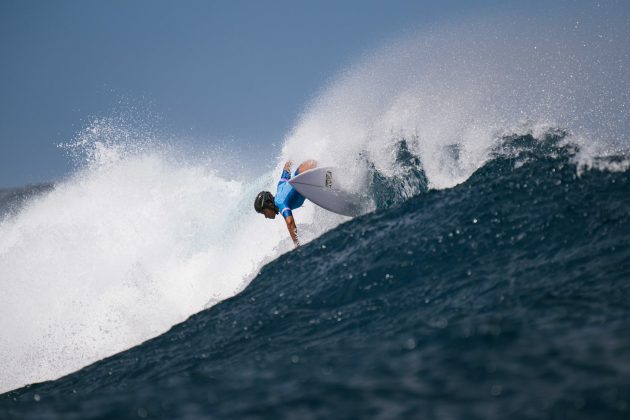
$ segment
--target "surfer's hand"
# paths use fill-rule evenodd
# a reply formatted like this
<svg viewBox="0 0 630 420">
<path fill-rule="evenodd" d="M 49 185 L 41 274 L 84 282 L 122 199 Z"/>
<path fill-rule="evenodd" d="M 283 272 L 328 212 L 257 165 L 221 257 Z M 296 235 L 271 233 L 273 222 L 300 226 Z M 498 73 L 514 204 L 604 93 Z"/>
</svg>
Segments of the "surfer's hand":
<svg viewBox="0 0 630 420">
<path fill-rule="evenodd" d="M 290 236 L 296 248 L 299 246 L 299 241 L 297 231 L 297 229 L 293 216 L 288 216 L 285 220 Z"/>
</svg>

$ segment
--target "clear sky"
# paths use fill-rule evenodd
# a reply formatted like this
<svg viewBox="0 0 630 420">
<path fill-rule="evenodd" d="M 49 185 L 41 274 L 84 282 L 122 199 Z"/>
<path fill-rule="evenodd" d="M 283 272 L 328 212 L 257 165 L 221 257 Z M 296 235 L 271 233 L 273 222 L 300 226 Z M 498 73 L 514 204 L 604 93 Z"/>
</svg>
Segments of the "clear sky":
<svg viewBox="0 0 630 420">
<path fill-rule="evenodd" d="M 115 110 L 120 99 L 144 104 L 160 116 L 170 134 L 185 133 L 201 145 L 224 139 L 260 146 L 262 158 L 271 158 L 285 135 L 307 103 L 331 78 L 363 53 L 409 30 L 470 14 L 481 14 L 511 7 L 500 1 L 367 1 L 156 1 L 60 1 L 0 0 L 0 187 L 58 180 L 71 170 L 70 160 L 55 145 L 68 141 L 95 116 L 106 116 Z"/>
<path fill-rule="evenodd" d="M 120 99 L 148 105 L 174 133 L 184 132 L 203 143 L 227 138 L 240 142 L 257 143 L 272 156 L 272 143 L 278 144 L 308 100 L 333 76 L 358 55 L 411 27 L 454 14 L 452 3 L 446 11 L 442 1 L 154 1 L 18 1 L 0 0 L 0 188 L 58 179 L 70 171 L 70 162 L 56 144 L 67 141 L 94 116 L 109 115 Z M 457 12 L 467 12 L 471 7 L 460 1 Z"/>
</svg>

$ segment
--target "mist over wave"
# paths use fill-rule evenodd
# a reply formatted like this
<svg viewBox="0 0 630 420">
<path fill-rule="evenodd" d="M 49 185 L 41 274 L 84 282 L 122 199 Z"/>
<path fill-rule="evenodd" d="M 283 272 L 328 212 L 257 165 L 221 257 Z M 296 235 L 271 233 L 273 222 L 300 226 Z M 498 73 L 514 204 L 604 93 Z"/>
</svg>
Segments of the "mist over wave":
<svg viewBox="0 0 630 420">
<path fill-rule="evenodd" d="M 555 16 L 515 22 L 505 17 L 445 25 L 400 39 L 367 54 L 321 92 L 288 135 L 283 148 L 283 156 L 301 159 L 312 157 L 333 165 L 347 168 L 351 178 L 364 180 L 358 188 L 364 188 L 369 176 L 367 161 L 383 175 L 405 177 L 405 171 L 396 163 L 398 142 L 404 138 L 409 151 L 420 158 L 431 188 L 449 188 L 464 181 L 487 161 L 494 146 L 507 134 L 532 135 L 540 139 L 549 130 L 562 129 L 568 132 L 570 141 L 581 146 L 581 158 L 585 163 L 593 158 L 628 150 L 630 127 L 630 45 L 627 41 L 628 21 L 615 25 L 604 27 L 593 16 L 581 18 Z"/>
<path fill-rule="evenodd" d="M 447 189 L 463 182 L 488 162 L 509 135 L 528 136 L 536 142 L 555 130 L 565 130 L 561 140 L 578 146 L 571 156 L 576 164 L 627 170 L 628 124 L 630 81 L 625 27 L 614 26 L 594 32 L 580 27 L 540 24 L 525 28 L 498 20 L 488 23 L 459 23 L 410 36 L 367 54 L 321 92 L 288 134 L 274 170 L 250 180 L 240 179 L 219 163 L 187 159 L 139 122 L 127 124 L 115 119 L 96 119 L 67 146 L 81 164 L 74 175 L 30 201 L 19 213 L 5 216 L 0 225 L 0 280 L 5 291 L 0 297 L 0 391 L 61 376 L 160 334 L 195 313 L 242 291 L 263 265 L 292 248 L 283 223 L 266 221 L 252 211 L 252 199 L 260 189 L 273 190 L 283 161 L 315 158 L 322 164 L 345 168 L 349 188 L 365 193 L 369 209 L 384 208 L 430 189 Z M 308 242 L 346 220 L 308 204 L 295 215 L 303 242 Z M 621 156 L 615 161 L 601 159 L 611 155 Z"/>
<path fill-rule="evenodd" d="M 223 179 L 205 168 L 175 165 L 155 152 L 110 161 L 103 167 L 91 165 L 55 187 L 53 191 L 35 199 L 17 215 L 0 224 L 0 265 L 5 291 L 0 298 L 2 337 L 0 341 L 0 354 L 3 390 L 35 381 L 52 378 L 129 347 L 164 331 L 173 324 L 202 309 L 209 299 L 220 300 L 241 290 L 248 275 L 255 274 L 256 262 L 265 257 L 265 251 L 247 250 L 239 254 L 238 243 L 245 244 L 238 232 L 232 232 L 231 212 L 235 212 L 247 191 L 245 186 L 237 182 Z M 260 238 L 274 236 L 252 227 L 250 232 Z M 227 246 L 234 266 L 222 262 Z M 223 196 L 223 211 L 217 211 L 216 199 Z"/>
</svg>

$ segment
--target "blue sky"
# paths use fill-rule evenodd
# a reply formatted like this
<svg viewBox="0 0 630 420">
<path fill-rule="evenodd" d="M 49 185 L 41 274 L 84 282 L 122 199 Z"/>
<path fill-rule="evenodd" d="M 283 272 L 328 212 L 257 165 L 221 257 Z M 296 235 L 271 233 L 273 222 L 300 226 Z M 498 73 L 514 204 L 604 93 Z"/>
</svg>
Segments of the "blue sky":
<svg viewBox="0 0 630 420">
<path fill-rule="evenodd" d="M 94 116 L 106 116 L 116 108 L 120 99 L 148 108 L 159 115 L 170 134 L 185 133 L 203 145 L 220 139 L 259 144 L 270 159 L 274 154 L 272 143 L 278 145 L 305 105 L 328 80 L 360 54 L 410 28 L 471 10 L 467 2 L 456 2 L 445 8 L 440 1 L 356 2 L 258 1 L 0 1 L 0 188 L 60 179 L 71 170 L 70 162 L 56 144 L 67 141 Z"/>
<path fill-rule="evenodd" d="M 263 159 L 272 159 L 281 141 L 307 103 L 331 78 L 363 53 L 407 31 L 472 14 L 481 14 L 512 9 L 500 1 L 190 1 L 0 1 L 0 188 L 61 179 L 71 171 L 70 159 L 55 145 L 69 140 L 95 116 L 107 116 L 117 109 L 120 100 L 137 104 L 157 113 L 169 134 L 190 136 L 201 147 L 223 139 L 257 146 Z M 524 8 L 543 8 L 544 1 L 539 3 L 520 6 Z"/>
</svg>

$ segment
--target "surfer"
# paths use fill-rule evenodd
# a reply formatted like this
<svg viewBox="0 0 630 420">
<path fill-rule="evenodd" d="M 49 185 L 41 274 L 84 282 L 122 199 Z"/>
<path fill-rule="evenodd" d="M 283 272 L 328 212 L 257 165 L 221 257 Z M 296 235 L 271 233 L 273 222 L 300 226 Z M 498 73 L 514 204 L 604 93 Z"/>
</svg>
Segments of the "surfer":
<svg viewBox="0 0 630 420">
<path fill-rule="evenodd" d="M 278 183 L 275 197 L 268 191 L 261 191 L 257 196 L 255 200 L 254 207 L 257 212 L 262 214 L 269 219 L 275 219 L 275 216 L 280 213 L 284 217 L 288 231 L 295 247 L 299 247 L 297 229 L 292 211 L 302 206 L 306 199 L 288 182 L 291 177 L 290 171 L 292 163 L 290 160 L 285 163 L 281 177 Z M 296 176 L 305 171 L 315 168 L 318 163 L 314 160 L 308 160 L 299 165 L 295 172 Z"/>
</svg>

